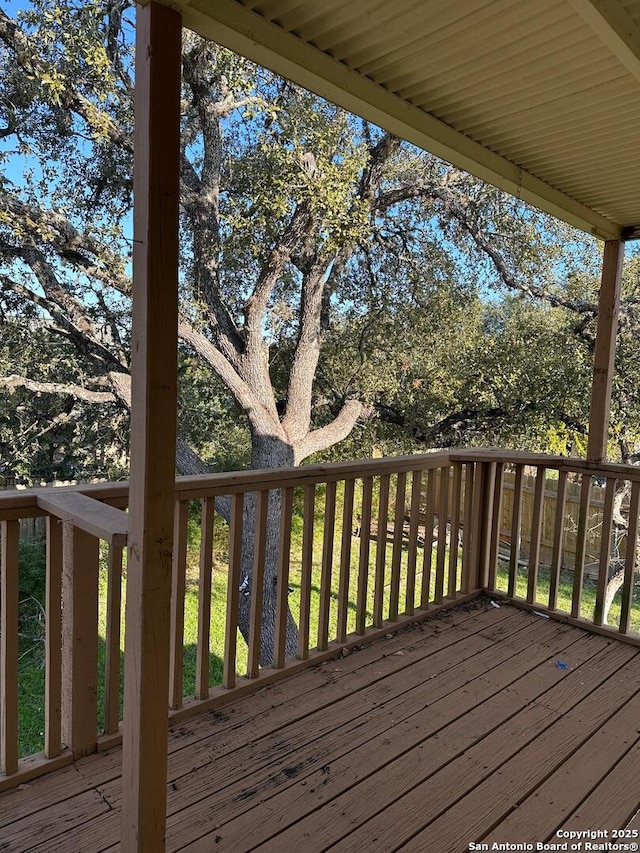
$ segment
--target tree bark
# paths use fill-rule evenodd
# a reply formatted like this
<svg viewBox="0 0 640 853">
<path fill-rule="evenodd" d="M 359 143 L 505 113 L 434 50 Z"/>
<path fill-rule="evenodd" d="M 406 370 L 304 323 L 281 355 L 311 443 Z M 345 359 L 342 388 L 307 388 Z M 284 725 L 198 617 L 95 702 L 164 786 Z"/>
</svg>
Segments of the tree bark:
<svg viewBox="0 0 640 853">
<path fill-rule="evenodd" d="M 269 494 L 266 531 L 263 597 L 261 612 L 260 660 L 261 666 L 270 666 L 274 660 L 276 624 L 276 604 L 280 539 L 281 498 L 279 490 L 271 490 Z M 257 492 L 250 492 L 245 497 L 243 520 L 243 538 L 238 623 L 244 640 L 249 642 L 256 518 Z M 294 463 L 294 452 L 291 446 L 275 435 L 253 433 L 252 439 L 251 469 L 291 467 Z M 288 608 L 287 617 L 285 652 L 287 657 L 295 657 L 297 652 L 298 628 Z"/>
</svg>

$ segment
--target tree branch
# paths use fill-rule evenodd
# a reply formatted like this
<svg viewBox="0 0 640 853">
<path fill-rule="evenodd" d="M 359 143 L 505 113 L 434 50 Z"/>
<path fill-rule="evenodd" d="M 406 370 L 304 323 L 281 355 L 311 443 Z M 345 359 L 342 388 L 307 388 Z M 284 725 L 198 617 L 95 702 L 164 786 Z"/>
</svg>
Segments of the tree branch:
<svg viewBox="0 0 640 853">
<path fill-rule="evenodd" d="M 0 377 L 0 387 L 5 387 L 11 394 L 18 388 L 23 387 L 31 391 L 38 393 L 72 396 L 83 401 L 95 404 L 103 404 L 117 401 L 115 395 L 110 392 L 94 391 L 75 384 L 43 382 L 35 381 L 15 374 L 5 377 Z"/>
<path fill-rule="evenodd" d="M 280 424 L 266 405 L 260 401 L 250 387 L 242 378 L 221 352 L 200 332 L 185 320 L 181 319 L 178 328 L 178 337 L 189 345 L 218 374 L 222 381 L 245 411 L 251 424 L 260 430 L 277 434 L 281 431 Z"/>
<path fill-rule="evenodd" d="M 125 273 L 121 257 L 111 251 L 102 243 L 90 235 L 78 231 L 68 218 L 57 211 L 44 209 L 36 205 L 25 202 L 6 190 L 0 189 L 0 209 L 8 214 L 35 240 L 41 240 L 52 246 L 61 257 L 75 264 L 88 276 L 95 278 L 107 286 L 112 287 L 124 295 L 130 295 L 130 279 Z M 92 262 L 83 252 L 95 258 L 97 262 Z"/>
<path fill-rule="evenodd" d="M 303 238 L 307 236 L 313 224 L 313 219 L 308 202 L 304 201 L 298 204 L 287 226 L 274 247 L 271 250 L 259 274 L 252 294 L 245 304 L 244 310 L 245 320 L 245 333 L 247 341 L 247 349 L 261 348 L 263 339 L 262 326 L 267 303 L 275 285 L 294 249 Z"/>
<path fill-rule="evenodd" d="M 289 376 L 286 411 L 282 423 L 290 441 L 294 444 L 302 439 L 308 432 L 312 413 L 312 404 L 313 382 L 320 354 L 323 336 L 322 319 L 326 272 L 328 265 L 328 259 L 320 255 L 305 272 L 302 286 L 298 337 Z"/>
<path fill-rule="evenodd" d="M 308 433 L 303 439 L 294 446 L 295 464 L 299 464 L 302 460 L 311 455 L 327 449 L 346 438 L 351 432 L 357 421 L 365 411 L 364 406 L 358 400 L 347 400 L 337 416 L 330 424 Z"/>
</svg>

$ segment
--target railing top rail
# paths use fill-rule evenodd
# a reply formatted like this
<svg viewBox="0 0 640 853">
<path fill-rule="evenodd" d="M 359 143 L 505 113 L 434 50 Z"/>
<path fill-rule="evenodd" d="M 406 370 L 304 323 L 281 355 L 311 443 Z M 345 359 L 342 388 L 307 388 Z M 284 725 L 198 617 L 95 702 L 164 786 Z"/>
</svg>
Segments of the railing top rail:
<svg viewBox="0 0 640 853">
<path fill-rule="evenodd" d="M 451 461 L 476 462 L 501 462 L 507 464 L 522 464 L 530 466 L 543 466 L 547 468 L 574 473 L 589 474 L 596 476 L 612 477 L 634 481 L 640 481 L 640 467 L 609 462 L 590 463 L 583 459 L 537 453 L 531 453 L 493 448 L 479 448 L 452 451 L 450 455 Z"/>
<path fill-rule="evenodd" d="M 177 477 L 175 487 L 176 496 L 185 500 L 219 494 L 227 494 L 240 491 L 256 490 L 334 481 L 345 478 L 390 474 L 420 469 L 425 470 L 449 464 L 450 453 L 440 452 L 393 457 L 326 463 L 288 468 L 215 473 Z M 13 490 L 0 492 L 0 509 L 32 509 L 38 506 L 38 497 L 56 492 L 69 491 L 76 492 L 98 500 L 112 501 L 127 499 L 129 486 L 127 481 L 56 486 L 49 486 L 26 490 Z"/>
<path fill-rule="evenodd" d="M 496 448 L 475 448 L 400 456 L 327 463 L 290 468 L 228 472 L 178 477 L 174 485 L 177 499 L 187 500 L 245 491 L 251 491 L 336 481 L 346 479 L 431 469 L 454 463 L 494 462 L 540 466 L 555 470 L 640 481 L 640 468 L 616 463 L 588 463 L 584 460 L 554 455 L 513 451 Z M 74 492 L 107 502 L 126 503 L 130 484 L 126 481 L 62 486 L 50 486 L 33 489 L 0 491 L 0 517 L 45 514 L 39 503 L 39 498 L 53 492 Z"/>
</svg>

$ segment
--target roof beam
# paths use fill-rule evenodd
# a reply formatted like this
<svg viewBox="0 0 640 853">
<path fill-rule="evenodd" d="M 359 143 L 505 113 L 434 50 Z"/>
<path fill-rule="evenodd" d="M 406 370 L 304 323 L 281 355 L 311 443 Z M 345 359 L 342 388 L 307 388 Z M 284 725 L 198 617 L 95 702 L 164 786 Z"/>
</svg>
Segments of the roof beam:
<svg viewBox="0 0 640 853">
<path fill-rule="evenodd" d="M 288 33 L 235 0 L 160 0 L 181 9 L 184 25 L 312 91 L 351 112 L 355 113 L 397 135 L 554 216 L 602 239 L 619 239 L 621 227 L 473 140 L 426 112 L 412 105 L 292 34 Z"/>
<path fill-rule="evenodd" d="M 616 0 L 567 0 L 570 4 L 580 15 L 612 53 L 627 69 L 634 76 L 636 80 L 640 82 L 640 29 Z"/>
</svg>

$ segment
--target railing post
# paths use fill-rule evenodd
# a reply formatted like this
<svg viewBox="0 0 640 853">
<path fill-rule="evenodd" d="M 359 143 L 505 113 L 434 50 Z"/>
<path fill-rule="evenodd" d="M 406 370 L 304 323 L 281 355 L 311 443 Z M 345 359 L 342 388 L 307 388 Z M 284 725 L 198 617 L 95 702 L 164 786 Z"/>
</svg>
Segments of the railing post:
<svg viewBox="0 0 640 853">
<path fill-rule="evenodd" d="M 496 475 L 496 464 L 492 462 L 477 462 L 473 487 L 471 559 L 471 576 L 466 579 L 469 586 L 468 592 L 474 589 L 484 589 L 488 587 L 491 544 L 492 521 L 495 479 Z"/>
<path fill-rule="evenodd" d="M 17 520 L 1 521 L 0 592 L 0 773 L 9 775 L 17 772 L 18 768 L 18 598 L 19 524 Z"/>
<path fill-rule="evenodd" d="M 71 750 L 76 758 L 95 751 L 97 741 L 98 572 L 99 543 L 97 538 L 74 526 L 72 522 L 63 522 L 62 635 L 62 740 Z"/>
</svg>

